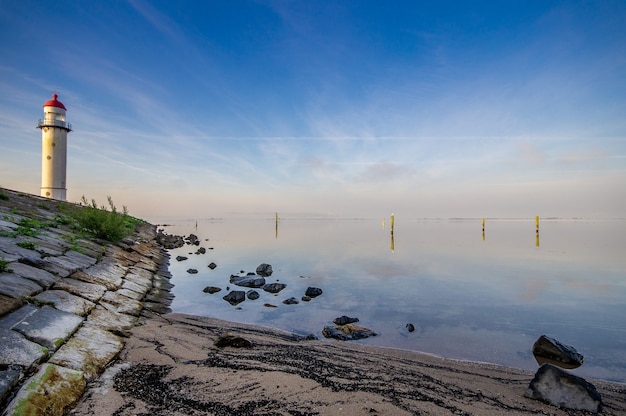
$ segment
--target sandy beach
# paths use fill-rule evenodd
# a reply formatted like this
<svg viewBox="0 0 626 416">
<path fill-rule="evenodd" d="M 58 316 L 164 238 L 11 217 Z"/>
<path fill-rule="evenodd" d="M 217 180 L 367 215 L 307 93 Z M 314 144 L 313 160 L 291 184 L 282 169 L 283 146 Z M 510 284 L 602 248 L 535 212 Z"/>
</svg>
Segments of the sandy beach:
<svg viewBox="0 0 626 416">
<path fill-rule="evenodd" d="M 580 415 L 589 413 L 565 410 L 523 397 L 533 373 L 494 365 L 450 360 L 414 352 L 363 346 L 347 342 L 311 340 L 272 329 L 180 314 L 153 315 L 132 330 L 120 355 L 102 375 L 88 386 L 88 390 L 71 414 L 78 415 L 338 415 Z M 591 380 L 603 397 L 603 415 L 626 415 L 626 385 Z M 218 347 L 216 341 L 231 340 L 230 345 Z"/>
</svg>

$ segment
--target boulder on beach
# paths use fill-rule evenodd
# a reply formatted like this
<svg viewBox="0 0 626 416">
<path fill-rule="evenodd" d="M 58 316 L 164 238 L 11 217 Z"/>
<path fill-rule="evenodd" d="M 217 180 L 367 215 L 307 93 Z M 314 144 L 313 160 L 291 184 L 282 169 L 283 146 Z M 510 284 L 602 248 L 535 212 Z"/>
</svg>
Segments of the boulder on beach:
<svg viewBox="0 0 626 416">
<path fill-rule="evenodd" d="M 261 263 L 256 269 L 256 274 L 263 277 L 268 277 L 272 275 L 273 271 L 272 266 L 268 264 L 264 263 Z"/>
<path fill-rule="evenodd" d="M 346 325 L 326 326 L 323 328 L 322 333 L 326 338 L 332 338 L 345 341 L 350 340 L 354 340 L 367 338 L 371 336 L 376 336 L 377 333 L 368 328 L 363 327 L 351 324 L 344 324 Z"/>
<path fill-rule="evenodd" d="M 563 368 L 572 369 L 580 367 L 583 364 L 584 356 L 577 352 L 575 348 L 571 346 L 563 344 L 557 340 L 544 335 L 541 335 L 534 344 L 532 351 L 535 358 L 539 365 L 549 363 Z"/>
<path fill-rule="evenodd" d="M 222 298 L 229 303 L 234 306 L 244 301 L 247 294 L 243 291 L 231 291 L 226 295 Z"/>
<path fill-rule="evenodd" d="M 258 288 L 263 287 L 266 283 L 265 279 L 254 274 L 249 274 L 244 276 L 236 275 L 230 275 L 230 283 L 234 284 L 238 286 L 253 288 Z"/>
<path fill-rule="evenodd" d="M 535 375 L 524 395 L 526 397 L 542 401 L 561 408 L 576 410 L 583 410 L 594 413 L 598 413 L 601 409 L 602 401 L 601 397 L 594 386 L 582 378 L 574 375 L 551 364 L 543 364 L 539 369 Z"/>
<path fill-rule="evenodd" d="M 286 284 L 278 283 L 272 283 L 270 284 L 266 284 L 263 286 L 263 290 L 270 293 L 274 294 L 278 293 L 283 290 L 286 286 Z"/>
</svg>

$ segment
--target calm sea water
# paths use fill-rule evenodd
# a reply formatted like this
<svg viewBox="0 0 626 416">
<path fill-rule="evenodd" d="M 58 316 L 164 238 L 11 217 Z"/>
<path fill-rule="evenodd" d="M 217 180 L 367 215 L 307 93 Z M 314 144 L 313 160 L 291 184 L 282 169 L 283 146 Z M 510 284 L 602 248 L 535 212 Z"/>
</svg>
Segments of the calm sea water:
<svg viewBox="0 0 626 416">
<path fill-rule="evenodd" d="M 580 376 L 626 382 L 626 220 L 541 220 L 539 237 L 535 233 L 535 220 L 487 220 L 484 236 L 480 220 L 413 220 L 396 218 L 393 239 L 388 221 L 369 220 L 281 219 L 276 227 L 274 219 L 239 219 L 179 221 L 164 229 L 171 234 L 197 234 L 208 253 L 202 255 L 193 254 L 198 247 L 187 246 L 170 252 L 175 297 L 172 307 L 174 311 L 274 327 L 322 338 L 321 329 L 341 314 L 359 318 L 359 324 L 378 332 L 379 336 L 358 342 L 366 344 L 427 352 L 450 358 L 496 363 L 535 371 L 537 367 L 531 352 L 532 344 L 543 333 L 574 347 L 585 356 L 585 364 L 572 372 Z M 229 276 L 243 271 L 252 273 L 261 262 L 271 264 L 275 273 L 266 281 L 286 283 L 287 288 L 275 296 L 259 289 L 260 299 L 232 306 L 222 299 L 228 288 L 243 290 L 229 283 Z M 308 286 L 320 287 L 324 292 L 320 297 L 294 305 L 283 305 L 282 301 L 292 296 L 300 299 Z M 223 291 L 212 295 L 202 292 L 208 285 L 221 287 Z M 175 261 L 177 254 L 189 257 L 187 261 Z M 406 323 L 414 324 L 416 331 L 408 333 Z M 195 267 L 200 273 L 193 275 L 185 271 Z M 208 266 L 212 261 L 218 265 L 213 271 Z M 267 309 L 266 302 L 279 307 Z"/>
</svg>

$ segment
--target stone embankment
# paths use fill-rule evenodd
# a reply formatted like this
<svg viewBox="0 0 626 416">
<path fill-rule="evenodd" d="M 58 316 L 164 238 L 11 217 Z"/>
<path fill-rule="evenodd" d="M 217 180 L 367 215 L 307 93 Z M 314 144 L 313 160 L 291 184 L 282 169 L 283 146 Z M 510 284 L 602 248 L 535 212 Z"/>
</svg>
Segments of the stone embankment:
<svg viewBox="0 0 626 416">
<path fill-rule="evenodd" d="M 167 252 L 157 244 L 155 227 L 148 224 L 140 225 L 134 234 L 115 244 L 85 237 L 69 226 L 60 209 L 67 204 L 0 188 L 0 407 L 2 416 L 29 414 L 61 415 L 81 397 L 88 383 L 97 377 L 122 349 L 130 330 L 150 314 L 168 312 L 171 301 Z"/>
</svg>

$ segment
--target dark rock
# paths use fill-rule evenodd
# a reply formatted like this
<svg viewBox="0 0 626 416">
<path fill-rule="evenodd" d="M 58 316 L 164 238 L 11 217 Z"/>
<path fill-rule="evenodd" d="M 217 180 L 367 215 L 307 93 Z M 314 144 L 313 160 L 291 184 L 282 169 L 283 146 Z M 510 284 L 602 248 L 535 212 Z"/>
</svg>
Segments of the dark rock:
<svg viewBox="0 0 626 416">
<path fill-rule="evenodd" d="M 414 332 L 415 330 L 415 328 L 413 324 L 409 323 L 406 324 L 406 330 L 407 328 L 408 332 Z"/>
<path fill-rule="evenodd" d="M 208 266 L 212 271 L 214 269 L 218 266 L 213 262 L 211 262 Z"/>
<path fill-rule="evenodd" d="M 538 370 L 525 393 L 524 396 L 533 399 L 543 401 L 558 407 L 576 410 L 585 410 L 594 413 L 598 413 L 601 409 L 602 399 L 595 387 L 584 379 L 567 372 L 551 364 L 544 364 Z"/>
<path fill-rule="evenodd" d="M 232 291 L 223 297 L 224 300 L 228 302 L 232 305 L 234 306 L 244 301 L 245 299 L 245 292 L 243 291 Z"/>
<path fill-rule="evenodd" d="M 577 352 L 575 348 L 561 343 L 558 340 L 542 335 L 537 340 L 534 344 L 532 351 L 535 358 L 539 365 L 547 363 L 553 364 L 562 368 L 572 369 L 580 367 L 583 363 L 584 357 Z"/>
<path fill-rule="evenodd" d="M 188 258 L 189 257 L 179 255 L 179 256 L 176 257 L 176 260 L 180 262 L 181 261 L 187 260 Z"/>
<path fill-rule="evenodd" d="M 221 288 L 213 286 L 208 286 L 204 288 L 203 291 L 205 293 L 213 294 L 218 292 L 221 291 Z"/>
<path fill-rule="evenodd" d="M 189 268 L 191 269 L 187 269 L 187 273 L 192 274 L 197 274 L 198 272 L 198 270 L 193 268 Z"/>
<path fill-rule="evenodd" d="M 277 308 L 278 306 L 268 303 L 266 303 L 265 302 L 264 307 L 271 308 Z"/>
<path fill-rule="evenodd" d="M 200 243 L 200 241 L 196 235 L 192 234 L 189 235 L 189 236 L 185 238 L 186 243 L 190 245 L 194 245 L 198 246 Z"/>
<path fill-rule="evenodd" d="M 262 263 L 257 267 L 256 272 L 259 276 L 268 277 L 272 275 L 273 271 L 272 266 L 268 264 Z"/>
<path fill-rule="evenodd" d="M 367 338 L 371 336 L 376 336 L 377 333 L 367 328 L 349 324 L 344 325 L 330 326 L 325 326 L 321 333 L 327 338 L 332 338 L 340 340 L 354 340 Z"/>
<path fill-rule="evenodd" d="M 300 299 L 305 302 L 309 302 L 311 301 L 311 297 L 307 296 L 304 296 Z"/>
<path fill-rule="evenodd" d="M 255 290 L 249 290 L 247 293 L 247 298 L 250 300 L 255 300 L 259 298 L 260 296 L 260 294 Z"/>
<path fill-rule="evenodd" d="M 282 303 L 288 305 L 294 305 L 299 303 L 297 299 L 294 296 L 283 301 Z"/>
<path fill-rule="evenodd" d="M 194 253 L 198 255 L 200 254 L 204 254 L 206 253 L 206 249 L 203 247 L 201 247 Z"/>
<path fill-rule="evenodd" d="M 278 283 L 272 283 L 270 284 L 266 284 L 263 286 L 263 290 L 267 292 L 275 294 L 278 293 L 283 290 L 286 286 L 286 284 Z"/>
<path fill-rule="evenodd" d="M 359 319 L 357 318 L 352 318 L 344 315 L 340 317 L 339 317 L 332 321 L 337 325 L 343 325 L 359 322 Z"/>
<path fill-rule="evenodd" d="M 321 295 L 323 293 L 322 289 L 314 287 L 308 287 L 305 293 L 305 296 L 307 296 L 311 298 L 314 298 Z"/>
<path fill-rule="evenodd" d="M 238 286 L 254 288 L 258 288 L 262 287 L 267 283 L 263 277 L 259 277 L 253 274 L 251 275 L 242 276 L 236 275 L 231 275 L 230 279 L 230 283 L 232 283 Z"/>
<path fill-rule="evenodd" d="M 156 239 L 159 244 L 166 249 L 173 249 L 181 247 L 184 245 L 184 241 L 183 237 L 175 235 L 170 235 L 163 232 L 163 230 L 159 230 L 157 234 L 157 238 Z"/>
<path fill-rule="evenodd" d="M 252 342 L 243 338 L 239 336 L 230 335 L 222 336 L 215 341 L 214 345 L 220 348 L 228 347 L 241 348 L 252 348 L 253 346 Z"/>
</svg>

